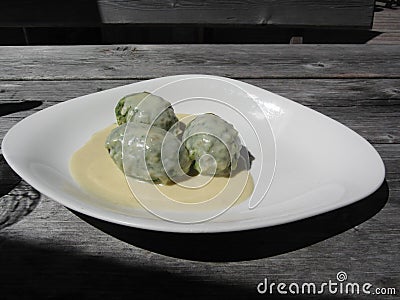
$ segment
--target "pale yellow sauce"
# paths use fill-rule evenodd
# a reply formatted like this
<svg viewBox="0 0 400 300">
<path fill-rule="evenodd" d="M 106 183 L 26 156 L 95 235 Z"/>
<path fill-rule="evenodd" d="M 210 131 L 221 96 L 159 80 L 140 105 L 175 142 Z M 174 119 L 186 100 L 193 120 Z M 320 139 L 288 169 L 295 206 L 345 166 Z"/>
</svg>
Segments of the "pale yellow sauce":
<svg viewBox="0 0 400 300">
<path fill-rule="evenodd" d="M 81 148 L 73 154 L 70 163 L 70 170 L 72 175 L 75 180 L 83 189 L 101 199 L 116 204 L 131 207 L 142 207 L 133 194 L 122 171 L 116 166 L 110 157 L 104 145 L 107 137 L 111 131 L 116 125 L 114 124 L 94 134 L 88 142 Z M 195 189 L 182 186 L 177 184 L 167 185 L 157 185 L 158 190 L 163 194 L 172 200 L 183 203 L 199 203 L 208 201 L 219 194 L 223 191 L 223 196 L 224 200 L 215 206 L 225 205 L 233 199 L 237 199 L 235 204 L 240 203 L 249 198 L 253 191 L 254 187 L 254 183 L 252 177 L 248 171 L 243 167 L 231 177 L 223 177 L 205 178 L 200 175 L 195 176 L 186 181 L 198 181 L 202 178 L 208 182 L 203 186 Z M 146 182 L 137 182 L 136 187 L 140 186 L 140 194 L 144 194 L 148 190 L 150 195 L 154 195 L 154 184 Z M 184 115 L 178 115 L 181 119 Z"/>
</svg>

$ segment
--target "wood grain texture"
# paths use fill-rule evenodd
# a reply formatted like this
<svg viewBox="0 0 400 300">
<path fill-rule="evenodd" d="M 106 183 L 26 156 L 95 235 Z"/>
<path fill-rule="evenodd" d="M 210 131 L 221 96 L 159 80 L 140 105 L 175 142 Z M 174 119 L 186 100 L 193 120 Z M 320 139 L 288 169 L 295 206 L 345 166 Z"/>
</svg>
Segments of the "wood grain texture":
<svg viewBox="0 0 400 300">
<path fill-rule="evenodd" d="M 108 0 L 71 0 L 67 2 L 43 0 L 22 0 L 18 1 L 4 0 L 0 2 L 0 26 L 16 27 L 21 26 L 37 27 L 50 26 L 97 26 L 101 24 L 218 24 L 266 25 L 346 27 L 371 29 L 373 14 L 374 0 L 351 0 L 347 1 L 341 0 L 318 1 L 312 0 L 297 1 L 293 0 L 278 1 L 272 0 L 267 1 L 257 0 L 236 1 L 218 0 L 186 1 L 172 0 L 165 1 L 157 0 L 120 0 L 116 1 Z"/>
<path fill-rule="evenodd" d="M 245 82 L 281 95 L 304 105 L 317 107 L 320 106 L 341 106 L 345 107 L 352 106 L 395 106 L 400 105 L 400 79 L 282 79 L 241 79 Z M 0 100 L 2 103 L 20 101 L 42 101 L 50 105 L 76 97 L 137 82 L 141 80 L 133 79 L 128 79 L 120 80 L 76 80 L 70 81 L 66 80 L 38 81 L 31 80 L 25 81 L 0 81 Z"/>
<path fill-rule="evenodd" d="M 400 31 L 400 24 L 399 20 L 400 14 L 400 6 L 396 6 L 390 9 L 388 8 L 382 8 L 379 10 L 375 12 L 374 16 L 373 25 L 373 29 L 375 30 L 390 31 Z"/>
<path fill-rule="evenodd" d="M 370 41 L 366 42 L 369 44 L 376 44 L 395 45 L 399 45 L 400 43 L 400 31 L 394 31 L 390 32 L 384 32 L 375 38 L 374 38 Z"/>
<path fill-rule="evenodd" d="M 247 79 L 246 82 L 279 94 L 323 113 L 353 129 L 373 143 L 396 143 L 400 141 L 400 123 L 396 120 L 400 119 L 400 91 L 397 87 L 400 83 L 400 79 L 376 79 L 372 80 L 358 79 L 348 80 L 338 79 L 334 80 L 324 79 L 315 80 L 299 79 Z M 131 80 L 76 80 L 72 81 L 47 81 L 43 82 L 37 81 L 0 81 L 0 102 L 9 103 L 25 101 L 43 101 L 42 105 L 30 111 L 18 112 L 0 119 L 0 133 L 1 139 L 10 127 L 33 112 L 72 98 L 114 87 L 135 82 Z"/>
<path fill-rule="evenodd" d="M 209 0 L 193 1 L 168 0 L 170 1 L 152 0 L 133 1 L 129 0 L 99 0 L 99 7 L 103 22 L 108 23 L 150 24 L 157 23 L 166 24 L 170 23 L 208 24 L 248 24 L 296 26 L 317 26 L 371 28 L 373 13 L 374 1 L 353 0 L 349 1 L 338 0 L 320 1 L 306 0 L 296 1 L 292 0 L 278 1 L 247 0 L 243 1 L 239 0 L 229 1 L 225 0 L 213 1 Z"/>
<path fill-rule="evenodd" d="M 26 182 L 22 181 L 11 191 L 7 194 L 1 197 L 0 198 L 0 230 L 4 228 L 12 225 L 20 220 L 33 211 L 38 203 L 41 196 L 39 192 L 34 189 L 28 184 Z"/>
<path fill-rule="evenodd" d="M 145 46 L 140 50 L 140 59 L 131 54 L 132 46 L 114 46 L 92 47 L 58 47 L 0 48 L 0 65 L 7 68 L 0 75 L 0 104 L 26 102 L 43 102 L 41 106 L 0 117 L 0 139 L 13 124 L 36 111 L 75 97 L 161 75 L 168 75 L 191 70 L 200 73 L 227 74 L 279 94 L 324 113 L 355 130 L 370 141 L 381 156 L 385 164 L 389 195 L 387 203 L 377 214 L 339 234 L 309 244 L 295 251 L 289 250 L 280 254 L 255 260 L 218 263 L 193 261 L 169 257 L 130 245 L 96 229 L 56 202 L 43 195 L 33 211 L 16 223 L 0 230 L 0 290 L 5 299 L 74 297 L 83 299 L 114 298 L 150 299 L 155 298 L 228 299 L 247 299 L 267 297 L 274 299 L 320 299 L 321 296 L 308 297 L 291 295 L 284 297 L 257 294 L 256 285 L 267 277 L 270 282 L 300 283 L 335 280 L 337 272 L 346 271 L 349 282 L 369 282 L 375 287 L 396 287 L 399 294 L 400 280 L 400 222 L 398 217 L 400 210 L 400 129 L 400 107 L 399 72 L 396 68 L 400 62 L 395 47 L 333 46 L 308 46 L 300 45 L 296 48 L 288 47 L 249 46 L 237 47 L 211 46 L 207 47 Z M 322 75 L 318 69 L 307 72 L 303 65 L 309 63 L 313 54 L 324 64 L 333 63 L 329 72 Z M 358 215 L 340 215 L 330 223 L 312 230 L 310 234 L 326 231 Z M 289 245 L 295 241 L 286 238 L 290 232 L 275 241 L 276 236 L 266 236 L 266 243 L 283 243 Z M 324 294 L 329 299 L 373 299 L 372 295 L 344 296 Z M 24 192 L 23 183 L 12 192 L 18 195 Z M 246 249 L 238 240 L 238 247 L 250 252 L 256 249 Z M 378 299 L 395 299 L 395 296 L 387 295 Z M 390 63 L 383 64 L 385 58 L 390 58 Z M 104 66 L 114 66 L 104 71 Z M 374 72 L 380 76 L 370 76 Z"/>
<path fill-rule="evenodd" d="M 382 33 L 375 37 L 369 41 L 368 40 L 368 44 L 395 44 L 400 45 L 400 7 L 398 6 L 390 9 L 388 8 L 380 8 L 374 15 L 373 30 Z"/>
<path fill-rule="evenodd" d="M 178 74 L 195 74 L 199 73 L 219 75 L 234 78 L 400 78 L 400 63 L 398 59 L 399 46 L 393 45 L 236 45 L 131 45 L 124 46 L 71 46 L 59 47 L 55 46 L 19 47 L 0 47 L 0 64 L 2 68 L 0 75 L 0 80 L 47 80 L 94 79 L 143 79 Z"/>
</svg>

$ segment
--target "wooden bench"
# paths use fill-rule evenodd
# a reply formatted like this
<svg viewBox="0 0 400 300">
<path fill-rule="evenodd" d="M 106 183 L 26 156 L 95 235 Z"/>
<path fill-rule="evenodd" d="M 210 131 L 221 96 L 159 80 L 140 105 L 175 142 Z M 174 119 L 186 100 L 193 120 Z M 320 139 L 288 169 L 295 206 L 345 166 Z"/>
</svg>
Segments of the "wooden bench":
<svg viewBox="0 0 400 300">
<path fill-rule="evenodd" d="M 87 44 L 125 42 L 162 43 L 189 43 L 218 42 L 235 43 L 234 36 L 245 36 L 243 42 L 270 42 L 262 37 L 266 35 L 281 37 L 270 40 L 272 42 L 285 43 L 287 39 L 282 36 L 295 36 L 299 29 L 327 29 L 366 30 L 371 29 L 374 13 L 374 0 L 330 0 L 326 1 L 306 0 L 265 1 L 261 0 L 221 0 L 217 1 L 207 0 L 200 1 L 190 0 L 183 1 L 177 0 L 75 0 L 65 1 L 37 0 L 2 0 L 0 4 L 0 36 L 11 44 L 16 44 L 65 43 Z"/>
</svg>

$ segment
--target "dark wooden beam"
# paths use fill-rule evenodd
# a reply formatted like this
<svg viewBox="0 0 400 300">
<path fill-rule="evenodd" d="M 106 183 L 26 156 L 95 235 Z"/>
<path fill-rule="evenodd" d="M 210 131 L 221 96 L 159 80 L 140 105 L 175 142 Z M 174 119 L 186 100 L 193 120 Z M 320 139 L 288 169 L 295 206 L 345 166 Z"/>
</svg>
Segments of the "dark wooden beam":
<svg viewBox="0 0 400 300">
<path fill-rule="evenodd" d="M 200 1 L 190 0 L 183 1 L 175 0 L 78 0 L 62 1 L 40 0 L 1 0 L 0 5 L 0 26 L 8 26 L 12 27 L 25 26 L 41 27 L 46 26 L 97 26 L 101 24 L 208 24 L 283 26 L 345 28 L 355 28 L 370 29 L 372 24 L 374 5 L 374 0 L 327 0 L 323 1 L 315 0 L 236 0 L 232 1 L 228 0 L 204 0 Z"/>
<path fill-rule="evenodd" d="M 371 28 L 372 24 L 374 5 L 374 0 L 327 0 L 323 1 L 315 0 L 268 0 L 221 0 L 217 1 L 211 0 L 198 1 L 194 0 L 183 1 L 175 0 L 140 0 L 136 1 L 128 0 L 98 0 L 103 23 L 112 24 L 169 24 L 174 23 L 197 24 L 240 24 L 282 26 L 310 26 Z"/>
</svg>

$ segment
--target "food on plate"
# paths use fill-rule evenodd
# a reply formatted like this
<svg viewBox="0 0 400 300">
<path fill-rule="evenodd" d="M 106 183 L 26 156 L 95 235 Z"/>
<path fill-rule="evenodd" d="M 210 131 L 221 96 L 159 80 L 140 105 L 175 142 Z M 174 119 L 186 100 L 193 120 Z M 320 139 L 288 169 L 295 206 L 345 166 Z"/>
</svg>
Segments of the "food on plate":
<svg viewBox="0 0 400 300">
<path fill-rule="evenodd" d="M 198 116 L 188 124 L 183 134 L 183 141 L 189 153 L 189 157 L 195 161 L 194 167 L 199 173 L 207 175 L 215 175 L 226 176 L 236 169 L 240 155 L 240 151 L 242 147 L 238 133 L 232 125 L 213 113 L 207 113 Z"/>
<path fill-rule="evenodd" d="M 128 95 L 120 100 L 115 109 L 117 122 L 94 134 L 90 140 L 74 154 L 71 160 L 71 172 L 76 181 L 87 191 L 99 197 L 100 201 L 138 208 L 151 194 L 151 204 L 158 208 L 171 209 L 169 199 L 177 203 L 198 205 L 200 210 L 230 207 L 233 202 L 240 203 L 253 193 L 254 183 L 249 171 L 250 165 L 240 156 L 241 144 L 238 133 L 231 124 L 211 113 L 201 115 L 175 114 L 169 102 L 147 92 Z"/>
<path fill-rule="evenodd" d="M 105 205 L 116 205 L 125 207 L 128 211 L 131 208 L 138 209 L 143 208 L 133 192 L 128 182 L 136 181 L 134 177 L 126 178 L 124 174 L 116 165 L 104 146 L 104 142 L 107 138 L 112 130 L 116 128 L 115 123 L 97 132 L 79 149 L 74 154 L 71 158 L 70 166 L 71 174 L 77 183 L 87 192 Z M 213 201 L 214 209 L 230 203 L 234 199 L 239 196 L 236 204 L 241 203 L 250 197 L 254 188 L 254 183 L 251 175 L 244 164 L 244 160 L 240 158 L 236 174 L 230 177 L 212 177 L 204 176 L 208 183 L 195 189 L 189 187 L 198 186 L 197 183 L 202 180 L 201 175 L 195 176 L 190 176 L 181 184 L 175 184 L 157 185 L 157 189 L 161 192 L 153 201 L 159 201 L 166 197 L 182 203 L 194 204 L 199 203 L 205 203 L 209 200 L 219 196 L 223 190 L 226 196 L 223 203 Z M 138 184 L 142 194 L 147 193 L 151 195 L 155 186 L 147 181 L 140 180 L 135 183 Z M 161 201 L 159 207 L 161 209 L 169 207 L 169 201 Z M 243 193 L 237 192 L 243 188 Z"/>
<path fill-rule="evenodd" d="M 181 142 L 177 137 L 161 128 L 140 123 L 133 122 L 129 122 L 119 126 L 113 130 L 107 138 L 105 145 L 111 157 L 117 166 L 127 175 L 142 180 L 165 184 L 175 181 L 189 171 L 190 166 L 192 162 L 189 158 L 187 150 L 182 146 L 181 148 Z"/>
<path fill-rule="evenodd" d="M 161 128 L 168 131 L 178 120 L 170 103 L 162 98 L 147 92 L 141 92 L 128 95 L 120 99 L 115 109 L 115 113 L 118 126 L 129 121 L 130 122 L 145 124 Z"/>
<path fill-rule="evenodd" d="M 188 174 L 193 162 L 193 168 L 201 174 L 209 176 L 229 176 L 237 167 L 242 146 L 238 133 L 232 125 L 215 114 L 209 113 L 199 115 L 192 119 L 187 126 L 178 120 L 170 103 L 162 98 L 145 92 L 128 95 L 121 99 L 117 104 L 115 111 L 118 127 L 111 131 L 106 141 L 105 146 L 114 162 L 125 175 L 141 180 L 164 184 L 183 179 Z"/>
</svg>

